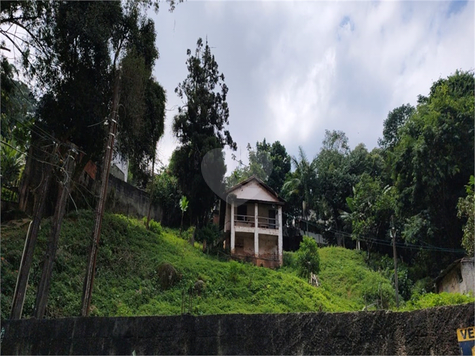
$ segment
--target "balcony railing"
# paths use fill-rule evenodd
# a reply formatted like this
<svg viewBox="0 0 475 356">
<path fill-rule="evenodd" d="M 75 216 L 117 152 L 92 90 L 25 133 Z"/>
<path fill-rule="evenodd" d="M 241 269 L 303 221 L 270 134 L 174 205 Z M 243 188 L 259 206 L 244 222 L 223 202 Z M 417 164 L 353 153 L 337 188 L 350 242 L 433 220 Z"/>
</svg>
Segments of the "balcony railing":
<svg viewBox="0 0 475 356">
<path fill-rule="evenodd" d="M 235 226 L 254 227 L 255 227 L 255 217 L 252 215 L 235 215 Z M 275 218 L 273 218 L 258 216 L 258 228 L 278 229 L 279 228 L 278 224 L 278 220 Z"/>
</svg>

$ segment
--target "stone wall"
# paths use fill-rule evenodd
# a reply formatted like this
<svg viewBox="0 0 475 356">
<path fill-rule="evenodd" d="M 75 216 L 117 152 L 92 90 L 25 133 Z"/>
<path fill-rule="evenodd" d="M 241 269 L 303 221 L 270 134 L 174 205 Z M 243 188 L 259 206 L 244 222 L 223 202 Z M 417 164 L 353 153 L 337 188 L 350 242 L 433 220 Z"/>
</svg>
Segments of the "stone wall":
<svg viewBox="0 0 475 356">
<path fill-rule="evenodd" d="M 460 355 L 455 329 L 474 325 L 474 304 L 466 304 L 458 306 L 442 307 L 412 312 L 389 312 L 385 311 L 344 313 L 313 313 L 246 315 L 222 315 L 197 317 L 189 315 L 163 317 L 79 318 L 3 321 L 2 326 L 1 354 L 121 354 L 125 355 L 140 354 L 192 354 L 196 355 L 243 354 L 286 354 L 290 355 L 311 354 L 353 355 L 368 354 L 393 355 Z"/>
</svg>

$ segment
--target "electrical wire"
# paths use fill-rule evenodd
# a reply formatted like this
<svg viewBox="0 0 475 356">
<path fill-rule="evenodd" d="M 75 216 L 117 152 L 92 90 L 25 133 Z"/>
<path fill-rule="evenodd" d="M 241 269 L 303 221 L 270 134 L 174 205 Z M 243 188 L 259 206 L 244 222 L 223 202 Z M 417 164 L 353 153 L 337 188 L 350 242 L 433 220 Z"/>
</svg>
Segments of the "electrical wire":
<svg viewBox="0 0 475 356">
<path fill-rule="evenodd" d="M 435 246 L 423 241 L 421 242 L 427 246 L 411 243 L 406 241 L 402 242 L 396 241 L 396 247 L 406 249 L 431 251 L 448 252 L 462 254 L 466 252 L 462 249 L 448 248 Z M 392 242 L 388 240 L 387 241 L 366 236 L 362 237 L 358 237 L 358 240 L 366 242 L 371 242 L 378 245 L 387 246 L 392 246 Z M 334 229 L 335 228 L 331 228 L 326 231 L 352 238 L 353 240 L 353 235 L 347 232 Z M 309 220 L 308 224 L 313 227 L 320 227 Z M 293 219 L 298 218 L 289 214 L 285 213 L 282 214 Z M 301 219 L 299 220 L 307 223 L 307 221 Z"/>
</svg>

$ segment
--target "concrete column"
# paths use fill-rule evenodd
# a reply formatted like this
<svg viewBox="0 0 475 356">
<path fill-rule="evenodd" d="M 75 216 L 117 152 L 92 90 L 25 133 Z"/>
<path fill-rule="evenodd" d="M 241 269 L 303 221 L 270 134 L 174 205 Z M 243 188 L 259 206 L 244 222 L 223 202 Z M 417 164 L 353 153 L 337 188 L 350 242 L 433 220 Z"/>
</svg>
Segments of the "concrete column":
<svg viewBox="0 0 475 356">
<path fill-rule="evenodd" d="M 255 206 L 255 215 L 254 240 L 254 245 L 255 257 L 258 257 L 259 255 L 259 244 L 258 225 L 258 204 L 256 201 Z"/>
<path fill-rule="evenodd" d="M 280 265 L 284 264 L 283 263 L 283 235 L 282 216 L 282 206 L 279 206 L 278 209 L 278 225 L 279 229 L 278 238 L 278 250 Z"/>
<path fill-rule="evenodd" d="M 234 201 L 232 201 L 231 204 L 231 231 L 230 242 L 231 254 L 234 254 L 235 252 L 235 230 L 234 211 Z"/>
</svg>

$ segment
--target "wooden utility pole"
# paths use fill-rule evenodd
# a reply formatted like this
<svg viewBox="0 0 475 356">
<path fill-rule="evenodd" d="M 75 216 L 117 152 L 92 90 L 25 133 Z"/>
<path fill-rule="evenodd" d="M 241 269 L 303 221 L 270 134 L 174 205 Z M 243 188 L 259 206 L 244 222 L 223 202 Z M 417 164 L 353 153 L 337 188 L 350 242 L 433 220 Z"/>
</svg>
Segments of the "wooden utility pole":
<svg viewBox="0 0 475 356">
<path fill-rule="evenodd" d="M 152 163 L 152 189 L 150 190 L 149 197 L 148 213 L 147 214 L 146 228 L 148 231 L 149 227 L 149 224 L 151 217 L 152 197 L 154 180 L 154 174 L 155 158 L 155 154 L 154 152 Z M 156 148 L 155 149 L 156 151 Z"/>
<path fill-rule="evenodd" d="M 115 75 L 112 108 L 109 123 L 109 130 L 104 158 L 102 168 L 101 178 L 102 178 L 100 195 L 98 203 L 96 207 L 96 213 L 92 241 L 83 288 L 81 316 L 88 316 L 89 312 L 95 273 L 96 260 L 99 242 L 100 238 L 102 221 L 107 195 L 107 190 L 115 136 L 117 131 L 117 115 L 119 103 L 120 69 L 116 69 Z"/>
<path fill-rule="evenodd" d="M 50 237 L 44 259 L 43 269 L 41 279 L 38 288 L 33 315 L 35 318 L 40 319 L 44 316 L 49 294 L 49 290 L 53 269 L 61 228 L 62 221 L 65 213 L 67 200 L 71 183 L 71 180 L 75 165 L 75 155 L 77 151 L 74 145 L 69 149 L 61 171 L 64 175 L 64 179 L 60 183 L 57 201 L 53 218 Z"/>
<path fill-rule="evenodd" d="M 20 319 L 21 317 L 26 293 L 29 277 L 30 269 L 32 264 L 35 247 L 45 204 L 46 198 L 50 183 L 52 172 L 52 163 L 56 155 L 58 147 L 55 143 L 55 145 L 50 162 L 45 162 L 43 166 L 43 181 L 36 199 L 34 209 L 34 216 L 26 237 L 24 248 L 18 272 L 17 281 L 13 298 L 10 319 Z"/>
<path fill-rule="evenodd" d="M 395 277 L 395 291 L 396 303 L 396 307 L 399 308 L 398 293 L 398 283 L 397 264 L 396 243 L 395 238 L 396 240 L 396 230 L 394 226 L 394 218 L 392 215 L 391 220 L 391 233 L 393 248 L 394 269 Z"/>
</svg>

